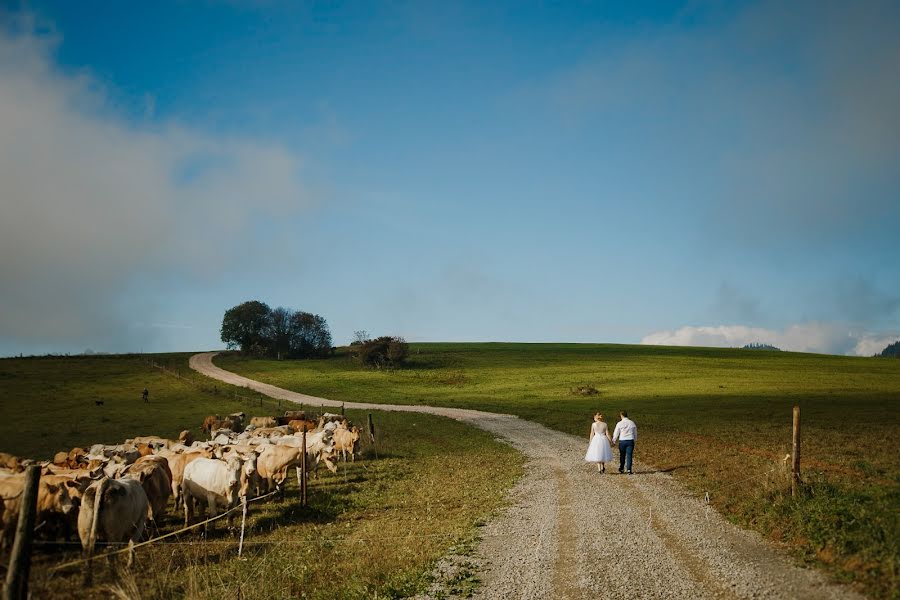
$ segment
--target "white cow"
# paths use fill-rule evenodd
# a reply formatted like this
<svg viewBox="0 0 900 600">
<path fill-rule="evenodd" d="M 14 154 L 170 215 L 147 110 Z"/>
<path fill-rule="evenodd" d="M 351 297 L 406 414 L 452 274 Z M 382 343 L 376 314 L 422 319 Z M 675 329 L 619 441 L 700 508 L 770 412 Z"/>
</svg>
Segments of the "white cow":
<svg viewBox="0 0 900 600">
<path fill-rule="evenodd" d="M 185 527 L 193 517 L 193 500 L 205 501 L 211 517 L 217 516 L 218 507 L 227 510 L 237 505 L 241 494 L 242 473 L 244 458 L 235 452 L 224 460 L 199 458 L 191 462 L 185 467 L 182 482 L 182 495 L 185 513 Z M 232 513 L 229 522 L 234 517 Z M 203 506 L 201 503 L 201 514 Z"/>
<path fill-rule="evenodd" d="M 127 542 L 131 544 L 139 540 L 143 532 L 148 513 L 149 501 L 140 481 L 133 479 L 104 479 L 90 485 L 83 494 L 77 523 L 79 536 L 84 549 L 90 556 L 97 540 L 116 543 Z M 128 565 L 133 561 L 133 550 L 129 555 Z"/>
<path fill-rule="evenodd" d="M 307 433 L 307 470 L 315 475 L 320 461 L 333 473 L 337 473 L 337 467 L 331 460 L 334 446 L 333 439 L 333 431 L 328 429 L 312 433 Z M 297 448 L 302 447 L 302 434 L 296 434 L 272 440 L 278 445 L 285 445 Z M 297 465 L 296 473 L 299 486 L 301 477 L 301 468 Z"/>
</svg>

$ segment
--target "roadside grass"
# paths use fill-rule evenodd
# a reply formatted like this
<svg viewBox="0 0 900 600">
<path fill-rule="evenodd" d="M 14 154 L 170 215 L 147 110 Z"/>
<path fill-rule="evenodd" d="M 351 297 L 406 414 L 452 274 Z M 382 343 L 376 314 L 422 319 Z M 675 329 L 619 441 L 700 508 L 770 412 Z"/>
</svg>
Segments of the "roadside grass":
<svg viewBox="0 0 900 600">
<path fill-rule="evenodd" d="M 343 348 L 333 359 L 310 361 L 248 360 L 232 354 L 215 358 L 218 365 L 242 375 L 293 390 L 339 400 L 465 407 L 513 414 L 586 438 L 592 413 L 603 410 L 612 427 L 620 409 L 628 410 L 639 426 L 638 459 L 677 476 L 700 499 L 709 491 L 712 503 L 731 520 L 786 545 L 800 560 L 825 566 L 838 580 L 854 582 L 875 598 L 897 597 L 900 586 L 900 435 L 900 360 L 741 350 L 574 344 L 413 344 L 408 367 L 383 372 L 360 367 Z M 791 444 L 791 406 L 801 406 L 803 491 L 798 499 L 790 499 L 787 457 Z M 587 397 L 572 390 L 591 387 L 599 392 Z"/>
<path fill-rule="evenodd" d="M 309 507 L 300 508 L 293 476 L 284 501 L 251 505 L 243 557 L 237 558 L 238 532 L 228 530 L 224 519 L 217 522 L 208 537 L 192 532 L 138 550 L 135 568 L 112 573 L 105 560 L 94 560 L 94 585 L 82 588 L 80 566 L 53 573 L 51 567 L 80 557 L 79 545 L 40 545 L 34 556 L 31 591 L 34 597 L 135 598 L 297 598 L 395 598 L 413 594 L 428 585 L 431 566 L 453 546 L 472 538 L 478 524 L 503 505 L 504 493 L 522 473 L 523 456 L 487 433 L 448 419 L 427 415 L 372 412 L 378 434 L 377 449 L 364 444 L 362 460 L 340 465 L 337 476 L 321 469 L 319 477 L 310 480 Z M 77 418 L 77 431 L 30 440 L 37 428 L 4 427 L 2 449 L 27 457 L 51 456 L 55 450 L 102 441 L 113 443 L 143 432 L 170 435 L 188 427 L 196 431 L 204 415 L 244 409 L 250 414 L 273 414 L 278 404 L 249 407 L 226 397 L 235 390 L 219 385 L 218 396 L 152 368 L 140 357 L 73 358 L 0 360 L 0 371 L 16 375 L 2 379 L 4 423 L 31 421 L 46 427 Z M 185 376 L 188 354 L 154 357 Z M 183 523 L 183 514 L 173 514 L 171 505 L 159 533 L 179 530 Z M 348 418 L 365 424 L 366 413 L 347 410 Z M 139 395 L 145 384 L 150 390 L 150 404 L 144 404 Z M 199 386 L 210 386 L 210 380 L 198 375 L 189 378 Z M 94 405 L 95 394 L 108 401 L 101 408 Z M 54 393 L 43 394 L 49 383 Z M 25 407 L 9 406 L 27 402 Z"/>
</svg>

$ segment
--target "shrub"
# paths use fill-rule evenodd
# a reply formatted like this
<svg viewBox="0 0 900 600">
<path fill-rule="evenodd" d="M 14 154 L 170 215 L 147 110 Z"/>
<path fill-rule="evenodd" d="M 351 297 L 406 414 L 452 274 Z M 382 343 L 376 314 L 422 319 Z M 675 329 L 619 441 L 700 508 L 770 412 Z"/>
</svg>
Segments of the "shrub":
<svg viewBox="0 0 900 600">
<path fill-rule="evenodd" d="M 355 354 L 362 364 L 377 368 L 396 367 L 402 364 L 409 355 L 409 345 L 402 337 L 388 336 L 383 336 L 371 340 L 367 340 L 354 346 Z"/>
</svg>

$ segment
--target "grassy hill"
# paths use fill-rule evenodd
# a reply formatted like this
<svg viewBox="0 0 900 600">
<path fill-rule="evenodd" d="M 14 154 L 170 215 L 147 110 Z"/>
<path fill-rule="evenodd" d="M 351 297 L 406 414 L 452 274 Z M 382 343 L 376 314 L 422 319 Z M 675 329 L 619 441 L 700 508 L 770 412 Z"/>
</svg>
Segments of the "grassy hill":
<svg viewBox="0 0 900 600">
<path fill-rule="evenodd" d="M 217 358 L 221 367 L 286 388 L 340 400 L 457 406 L 516 414 L 586 438 L 592 413 L 603 410 L 612 424 L 619 409 L 627 409 L 640 428 L 636 457 L 678 476 L 699 499 L 708 491 L 714 505 L 733 520 L 789 545 L 803 559 L 825 564 L 838 579 L 857 581 L 875 596 L 891 597 L 897 594 L 900 544 L 900 362 L 875 359 L 747 350 L 575 344 L 413 344 L 408 367 L 392 371 L 362 369 L 344 349 L 329 360 L 288 362 L 251 360 L 232 355 Z M 797 501 L 790 500 L 784 458 L 790 451 L 792 405 L 802 407 L 804 494 Z M 584 396 L 573 389 L 595 387 L 597 395 Z"/>
<path fill-rule="evenodd" d="M 221 521 L 210 541 L 194 532 L 139 550 L 138 569 L 112 579 L 101 560 L 95 563 L 95 587 L 80 588 L 80 571 L 75 568 L 52 574 L 47 567 L 80 558 L 80 546 L 38 546 L 32 571 L 32 594 L 42 598 L 109 598 L 111 589 L 124 590 L 120 596 L 151 598 L 239 596 L 245 598 L 304 597 L 311 598 L 396 597 L 414 593 L 427 583 L 429 567 L 454 544 L 470 544 L 475 525 L 503 503 L 503 493 L 521 473 L 522 456 L 489 434 L 441 417 L 375 412 L 374 417 L 379 431 L 378 460 L 370 446 L 363 445 L 364 458 L 346 466 L 335 476 L 325 473 L 311 480 L 310 507 L 300 508 L 293 477 L 286 501 L 252 506 L 244 558 L 236 558 L 237 538 Z M 185 427 L 197 431 L 204 415 L 245 410 L 249 415 L 278 413 L 278 403 L 241 389 L 214 382 L 188 369 L 188 354 L 144 356 L 55 357 L 0 360 L 0 420 L 3 424 L 0 449 L 24 457 L 47 458 L 57 451 L 99 442 L 116 443 L 139 434 L 175 435 Z M 180 529 L 183 516 L 172 514 L 171 504 L 160 533 Z M 364 424 L 367 414 L 348 410 L 348 418 Z M 145 404 L 140 397 L 145 386 L 150 390 L 150 402 Z M 340 585 L 335 585 L 334 573 L 340 572 Z"/>
</svg>

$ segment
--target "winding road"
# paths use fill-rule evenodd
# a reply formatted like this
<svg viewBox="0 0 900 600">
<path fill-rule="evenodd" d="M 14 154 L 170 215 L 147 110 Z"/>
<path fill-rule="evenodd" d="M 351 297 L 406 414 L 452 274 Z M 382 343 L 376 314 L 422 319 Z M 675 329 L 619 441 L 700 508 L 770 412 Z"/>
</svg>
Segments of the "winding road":
<svg viewBox="0 0 900 600">
<path fill-rule="evenodd" d="M 347 402 L 344 406 L 351 409 L 428 413 L 448 417 L 489 431 L 527 456 L 525 474 L 510 492 L 511 506 L 481 529 L 482 537 L 475 554 L 482 584 L 475 597 L 531 599 L 542 598 L 576 599 L 606 596 L 637 598 L 776 598 L 793 599 L 864 598 L 847 587 L 829 583 L 819 571 L 795 567 L 787 557 L 758 535 L 732 525 L 697 497 L 688 495 L 671 476 L 636 462 L 635 475 L 601 474 L 582 460 L 587 440 L 553 430 L 515 416 L 455 408 Z M 279 399 L 310 405 L 341 406 L 341 402 L 294 392 L 246 378 L 213 365 L 214 352 L 192 355 L 189 366 L 206 376 Z"/>
</svg>

